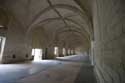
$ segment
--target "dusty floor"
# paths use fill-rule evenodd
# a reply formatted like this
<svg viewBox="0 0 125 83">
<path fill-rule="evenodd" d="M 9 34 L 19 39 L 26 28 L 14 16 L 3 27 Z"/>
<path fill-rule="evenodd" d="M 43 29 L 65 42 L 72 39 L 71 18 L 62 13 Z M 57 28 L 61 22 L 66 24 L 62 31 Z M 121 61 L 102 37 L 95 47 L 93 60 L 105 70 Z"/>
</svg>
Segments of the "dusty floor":
<svg viewBox="0 0 125 83">
<path fill-rule="evenodd" d="M 87 58 L 83 57 L 80 55 L 78 56 L 74 55 L 74 56 L 62 58 L 57 58 L 60 60 L 43 60 L 36 62 L 29 62 L 17 64 L 1 64 L 0 67 L 0 83 L 96 83 L 95 77 L 93 73 L 93 67 L 89 64 L 87 62 Z M 77 60 L 76 58 L 77 56 Z M 78 58 L 79 57 L 81 58 Z"/>
</svg>

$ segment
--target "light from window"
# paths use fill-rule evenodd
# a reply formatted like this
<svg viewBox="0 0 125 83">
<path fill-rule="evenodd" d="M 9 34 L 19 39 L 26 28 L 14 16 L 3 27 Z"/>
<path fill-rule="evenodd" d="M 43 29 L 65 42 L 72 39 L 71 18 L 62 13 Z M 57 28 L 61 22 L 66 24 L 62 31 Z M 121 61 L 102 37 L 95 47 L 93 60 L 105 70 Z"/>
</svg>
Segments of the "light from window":
<svg viewBox="0 0 125 83">
<path fill-rule="evenodd" d="M 63 55 L 66 55 L 66 50 L 67 49 L 63 48 Z"/>
<path fill-rule="evenodd" d="M 0 36 L 0 61 L 2 61 L 2 58 L 4 50 L 5 45 L 6 37 L 4 37 Z"/>
<path fill-rule="evenodd" d="M 38 61 L 42 59 L 42 49 L 32 49 L 32 56 L 34 56 L 34 61 Z"/>
<path fill-rule="evenodd" d="M 59 53 L 58 47 L 55 47 L 54 49 L 54 53 L 57 57 L 58 55 L 58 51 Z"/>
</svg>

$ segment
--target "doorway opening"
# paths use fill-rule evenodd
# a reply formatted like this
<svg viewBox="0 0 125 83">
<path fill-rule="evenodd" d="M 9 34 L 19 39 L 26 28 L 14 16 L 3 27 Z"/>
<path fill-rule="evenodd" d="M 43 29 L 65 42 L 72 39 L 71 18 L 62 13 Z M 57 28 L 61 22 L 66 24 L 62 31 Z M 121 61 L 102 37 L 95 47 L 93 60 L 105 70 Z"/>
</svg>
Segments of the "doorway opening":
<svg viewBox="0 0 125 83">
<path fill-rule="evenodd" d="M 57 58 L 59 54 L 59 50 L 58 47 L 54 47 L 54 53 Z"/>
<path fill-rule="evenodd" d="M 3 54 L 5 45 L 6 37 L 0 36 L 0 61 L 2 61 Z"/>
<path fill-rule="evenodd" d="M 42 49 L 34 48 L 36 49 L 32 49 L 32 55 L 34 58 L 33 59 L 34 61 L 38 61 L 42 60 L 43 50 Z"/>
<path fill-rule="evenodd" d="M 64 51 L 62 51 L 64 56 L 66 55 L 66 49 L 65 48 L 61 49 Z"/>
</svg>

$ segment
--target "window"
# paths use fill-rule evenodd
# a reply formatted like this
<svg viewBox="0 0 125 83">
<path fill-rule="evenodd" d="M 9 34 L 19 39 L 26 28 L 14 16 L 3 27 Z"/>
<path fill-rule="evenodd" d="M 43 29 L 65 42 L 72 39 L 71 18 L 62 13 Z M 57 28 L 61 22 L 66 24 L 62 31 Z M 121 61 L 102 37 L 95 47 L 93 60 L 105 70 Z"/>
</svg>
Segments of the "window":
<svg viewBox="0 0 125 83">
<path fill-rule="evenodd" d="M 59 55 L 59 51 L 58 47 L 55 47 L 54 49 L 54 53 L 57 57 Z"/>
<path fill-rule="evenodd" d="M 66 55 L 66 50 L 67 49 L 63 48 L 63 55 Z"/>
<path fill-rule="evenodd" d="M 35 54 L 35 49 L 32 49 L 32 56 L 36 55 Z"/>
<path fill-rule="evenodd" d="M 32 56 L 34 56 L 34 61 L 38 61 L 42 59 L 42 49 L 34 48 L 36 49 L 32 49 Z"/>
</svg>

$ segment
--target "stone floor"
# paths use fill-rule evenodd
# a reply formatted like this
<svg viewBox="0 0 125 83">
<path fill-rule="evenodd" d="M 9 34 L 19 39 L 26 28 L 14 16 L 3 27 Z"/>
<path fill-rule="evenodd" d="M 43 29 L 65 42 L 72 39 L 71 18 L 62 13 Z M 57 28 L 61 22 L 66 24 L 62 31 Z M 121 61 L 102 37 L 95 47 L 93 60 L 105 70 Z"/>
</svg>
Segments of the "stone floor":
<svg viewBox="0 0 125 83">
<path fill-rule="evenodd" d="M 93 68 L 90 64 L 86 63 L 86 60 L 84 63 L 84 58 L 86 57 L 82 57 L 83 58 L 83 62 L 81 59 L 82 58 L 76 60 L 73 59 L 77 57 L 81 57 L 79 54 L 79 56 L 75 56 L 75 55 L 71 57 L 69 59 L 69 56 L 67 61 L 67 57 L 63 58 L 63 60 L 59 59 L 55 60 L 43 60 L 36 62 L 28 62 L 16 64 L 1 64 L 0 67 L 0 83 L 96 83 L 95 77 L 93 73 Z"/>
</svg>

